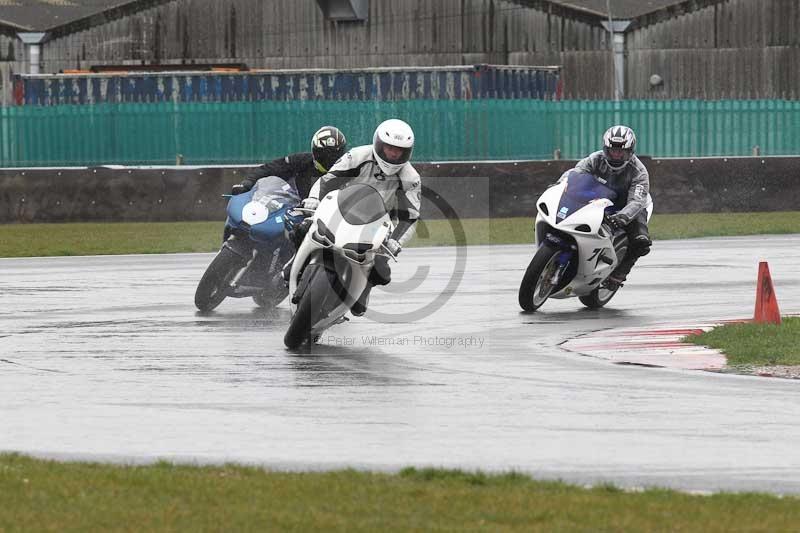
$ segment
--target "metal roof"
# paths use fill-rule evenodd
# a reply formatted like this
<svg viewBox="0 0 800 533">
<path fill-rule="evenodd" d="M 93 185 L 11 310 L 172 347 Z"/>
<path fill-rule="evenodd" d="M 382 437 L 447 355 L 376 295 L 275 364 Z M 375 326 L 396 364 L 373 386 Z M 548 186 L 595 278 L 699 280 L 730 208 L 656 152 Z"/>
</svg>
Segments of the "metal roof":
<svg viewBox="0 0 800 533">
<path fill-rule="evenodd" d="M 147 0 L 0 0 L 0 23 L 22 31 L 44 31 L 51 30 L 94 15 L 98 15 L 113 9 L 132 4 L 147 3 Z M 685 3 L 687 0 L 610 0 L 611 14 L 614 19 L 632 19 L 671 6 Z M 608 18 L 607 0 L 544 0 L 549 3 L 575 9 L 589 15 Z M 519 3 L 526 4 L 526 0 L 513 0 Z"/>
<path fill-rule="evenodd" d="M 135 3 L 140 0 L 0 0 L 0 23 L 10 26 L 23 31 L 45 31 L 121 6 Z"/>
<path fill-rule="evenodd" d="M 576 8 L 596 14 L 604 17 L 608 17 L 608 2 L 610 4 L 611 16 L 615 19 L 631 19 L 674 5 L 681 4 L 685 0 L 610 0 L 610 2 L 606 0 L 553 0 L 553 3 Z"/>
</svg>

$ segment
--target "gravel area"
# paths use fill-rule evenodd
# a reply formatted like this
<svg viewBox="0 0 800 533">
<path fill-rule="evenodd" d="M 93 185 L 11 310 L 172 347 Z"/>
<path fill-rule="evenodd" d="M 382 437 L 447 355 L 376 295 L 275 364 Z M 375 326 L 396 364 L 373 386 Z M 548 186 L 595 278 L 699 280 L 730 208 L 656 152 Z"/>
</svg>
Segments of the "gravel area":
<svg viewBox="0 0 800 533">
<path fill-rule="evenodd" d="M 792 379 L 800 379 L 800 366 L 775 365 L 771 366 L 739 365 L 741 366 L 730 366 L 725 368 L 722 372 L 754 375 L 768 377 L 774 377 Z"/>
</svg>

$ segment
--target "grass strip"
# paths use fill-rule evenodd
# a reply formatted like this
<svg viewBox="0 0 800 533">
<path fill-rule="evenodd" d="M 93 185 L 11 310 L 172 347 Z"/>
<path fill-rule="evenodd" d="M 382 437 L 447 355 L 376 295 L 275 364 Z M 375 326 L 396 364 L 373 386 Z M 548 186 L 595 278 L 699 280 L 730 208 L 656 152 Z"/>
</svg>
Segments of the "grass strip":
<svg viewBox="0 0 800 533">
<path fill-rule="evenodd" d="M 701 334 L 687 336 L 684 340 L 690 343 L 712 347 L 726 353 L 728 364 L 732 366 L 749 365 L 784 365 L 793 366 L 800 365 L 800 317 L 783 317 L 781 325 L 749 323 L 736 323 L 722 325 Z"/>
<path fill-rule="evenodd" d="M 797 498 L 750 493 L 700 496 L 659 489 L 627 493 L 607 484 L 589 490 L 557 482 L 537 482 L 521 474 L 490 475 L 449 470 L 406 469 L 395 475 L 350 470 L 310 473 L 284 473 L 231 465 L 216 467 L 175 466 L 164 462 L 148 466 L 124 466 L 43 461 L 12 453 L 0 455 L 0 531 L 261 531 L 270 530 L 329 531 L 398 531 L 421 530 L 470 531 L 699 531 L 706 532 L 755 531 L 786 531 L 795 529 L 800 518 L 800 506 Z"/>
<path fill-rule="evenodd" d="M 0 225 L 0 257 L 17 257 L 83 255 L 148 254 L 191 252 L 212 252 L 219 248 L 223 226 L 223 221 L 205 222 L 19 224 Z M 800 211 L 789 212 L 656 215 L 651 222 L 651 235 L 656 240 L 719 236 L 796 233 L 800 227 Z M 456 237 L 461 226 L 468 245 L 501 244 L 521 244 L 533 242 L 533 218 L 523 218 L 467 219 L 455 222 L 440 220 L 422 221 L 410 246 L 431 246 L 452 245 L 460 241 Z"/>
</svg>

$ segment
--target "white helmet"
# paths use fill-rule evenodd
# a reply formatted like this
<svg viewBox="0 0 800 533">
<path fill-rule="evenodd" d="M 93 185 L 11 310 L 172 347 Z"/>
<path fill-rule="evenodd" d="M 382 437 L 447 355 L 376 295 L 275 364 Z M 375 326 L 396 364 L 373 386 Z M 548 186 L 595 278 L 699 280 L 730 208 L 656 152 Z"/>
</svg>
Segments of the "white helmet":
<svg viewBox="0 0 800 533">
<path fill-rule="evenodd" d="M 373 151 L 375 160 L 385 175 L 396 175 L 410 159 L 414 144 L 414 134 L 410 126 L 404 121 L 397 119 L 390 119 L 381 123 L 375 131 L 373 139 Z"/>
</svg>

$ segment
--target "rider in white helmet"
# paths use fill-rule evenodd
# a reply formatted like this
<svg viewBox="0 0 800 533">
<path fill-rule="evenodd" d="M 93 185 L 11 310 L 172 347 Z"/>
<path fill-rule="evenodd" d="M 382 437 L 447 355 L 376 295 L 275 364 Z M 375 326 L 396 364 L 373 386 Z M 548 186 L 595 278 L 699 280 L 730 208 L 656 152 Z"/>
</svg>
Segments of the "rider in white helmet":
<svg viewBox="0 0 800 533">
<path fill-rule="evenodd" d="M 609 217 L 611 224 L 616 228 L 626 230 L 630 244 L 629 252 L 605 283 L 610 289 L 621 286 L 638 258 L 648 254 L 652 243 L 648 231 L 646 210 L 650 185 L 648 171 L 635 154 L 636 137 L 632 129 L 623 125 L 614 125 L 603 134 L 603 149 L 591 154 L 577 163 L 576 169 L 596 176 L 617 192 L 618 197 L 617 206 L 619 211 Z"/>
<path fill-rule="evenodd" d="M 345 154 L 312 188 L 308 198 L 302 202 L 305 208 L 315 209 L 324 195 L 333 190 L 340 189 L 351 183 L 366 183 L 375 188 L 382 196 L 387 207 L 397 213 L 397 225 L 386 245 L 395 256 L 401 251 L 403 245 L 413 237 L 416 223 L 419 217 L 421 201 L 421 178 L 410 162 L 414 146 L 415 136 L 410 126 L 400 119 L 390 119 L 381 123 L 374 132 L 372 144 L 355 147 Z M 351 312 L 358 317 L 364 314 L 370 290 L 375 285 L 387 285 L 391 279 L 391 273 L 386 256 L 377 256 L 372 270 L 367 288 L 351 308 Z"/>
</svg>

